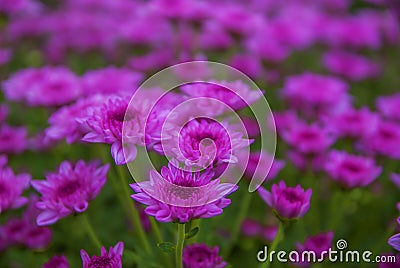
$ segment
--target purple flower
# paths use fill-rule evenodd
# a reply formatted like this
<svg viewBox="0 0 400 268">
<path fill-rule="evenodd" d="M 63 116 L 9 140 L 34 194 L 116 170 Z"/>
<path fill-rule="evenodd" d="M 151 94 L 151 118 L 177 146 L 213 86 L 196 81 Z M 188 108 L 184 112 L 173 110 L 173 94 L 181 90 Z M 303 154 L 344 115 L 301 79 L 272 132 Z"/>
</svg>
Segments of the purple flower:
<svg viewBox="0 0 400 268">
<path fill-rule="evenodd" d="M 43 195 L 37 203 L 37 207 L 42 211 L 37 218 L 37 224 L 40 226 L 53 224 L 61 218 L 65 217 L 75 212 L 80 213 L 84 212 L 88 206 L 88 202 L 96 197 L 106 181 L 106 175 L 110 165 L 99 166 L 97 162 L 85 163 L 82 159 L 74 165 L 67 161 L 62 162 L 57 173 L 50 173 L 46 176 L 46 180 L 37 180 L 30 182 L 34 188 Z"/>
<path fill-rule="evenodd" d="M 325 152 L 334 142 L 334 138 L 332 134 L 330 129 L 321 126 L 315 123 L 311 125 L 306 124 L 301 122 L 299 122 L 288 129 L 282 131 L 281 135 L 284 141 L 293 147 L 297 151 L 304 154 L 316 154 Z"/>
<path fill-rule="evenodd" d="M 66 139 L 67 143 L 71 144 L 80 139 L 84 136 L 85 132 L 89 130 L 84 127 L 84 124 L 80 124 L 79 122 L 83 122 L 90 117 L 94 110 L 103 105 L 104 101 L 108 99 L 108 97 L 100 95 L 96 95 L 86 98 L 82 98 L 73 104 L 66 106 L 62 107 L 51 115 L 48 120 L 49 126 L 45 131 L 46 135 L 49 139 L 56 140 Z"/>
<path fill-rule="evenodd" d="M 370 111 L 368 108 L 365 107 L 358 110 L 352 109 L 354 108 L 349 108 L 333 116 L 328 116 L 322 119 L 331 127 L 333 131 L 336 135 L 341 137 L 360 138 L 365 136 L 373 132 L 377 124 L 379 119 L 378 115 Z"/>
<path fill-rule="evenodd" d="M 12 50 L 10 49 L 4 49 L 0 47 L 0 66 L 7 64 L 11 59 L 12 55 Z"/>
<path fill-rule="evenodd" d="M 32 68 L 21 70 L 15 73 L 7 80 L 3 82 L 3 88 L 6 98 L 13 101 L 22 101 L 31 106 L 55 106 L 68 103 L 78 98 L 81 94 L 81 84 L 79 78 L 73 73 L 65 67 L 44 67 L 36 69 Z"/>
<path fill-rule="evenodd" d="M 287 187 L 284 181 L 280 181 L 278 185 L 276 184 L 272 185 L 271 193 L 268 191 L 261 187 L 257 190 L 262 199 L 278 214 L 280 218 L 287 219 L 299 218 L 305 215 L 305 214 L 309 209 L 310 205 L 310 201 L 312 193 L 312 189 L 308 189 L 306 192 L 299 184 L 295 187 Z"/>
<path fill-rule="evenodd" d="M 221 256 L 219 256 L 219 249 L 218 245 L 213 248 L 208 247 L 206 244 L 191 244 L 193 245 L 186 246 L 183 252 L 183 264 L 184 268 L 220 268 L 224 267 L 228 264 L 223 261 Z"/>
<path fill-rule="evenodd" d="M 210 81 L 209 83 L 201 82 L 183 85 L 180 89 L 186 94 L 193 98 L 205 97 L 218 100 L 224 103 L 230 107 L 235 110 L 239 110 L 248 106 L 259 99 L 263 95 L 257 90 L 251 90 L 249 86 L 238 80 L 233 82 L 221 81 Z"/>
<path fill-rule="evenodd" d="M 243 153 L 239 157 L 238 165 L 245 169 L 245 175 L 247 179 L 255 178 L 259 180 L 267 179 L 270 180 L 276 177 L 280 171 L 285 165 L 285 161 L 281 160 L 274 159 L 270 154 L 264 151 L 259 152 L 250 152 L 248 161 L 247 162 Z"/>
<path fill-rule="evenodd" d="M 306 240 L 303 244 L 297 243 L 296 244 L 297 251 L 298 251 L 301 257 L 303 251 L 311 251 L 315 253 L 316 257 L 316 259 L 320 259 L 324 251 L 328 251 L 332 246 L 332 240 L 334 235 L 333 232 L 328 232 L 326 233 L 321 233 L 317 235 L 309 237 Z M 300 258 L 299 263 L 300 264 L 306 264 Z"/>
<path fill-rule="evenodd" d="M 84 94 L 89 96 L 96 93 L 103 94 L 132 94 L 137 88 L 139 84 L 142 79 L 142 75 L 134 71 L 130 70 L 126 68 L 117 68 L 112 66 L 101 69 L 91 70 L 85 73 L 82 78 L 82 85 Z"/>
<path fill-rule="evenodd" d="M 325 153 L 309 154 L 302 153 L 295 150 L 289 150 L 287 153 L 289 159 L 295 167 L 301 170 L 306 171 L 311 168 L 314 171 L 320 171 L 324 168 L 325 160 L 326 162 L 326 157 Z"/>
<path fill-rule="evenodd" d="M 347 52 L 341 51 L 330 51 L 332 52 L 325 53 L 323 57 L 323 62 L 326 68 L 331 72 L 338 75 L 341 75 L 352 80 L 357 81 L 374 77 L 378 76 L 381 72 L 381 67 L 376 63 L 363 56 Z"/>
<path fill-rule="evenodd" d="M 222 213 L 224 208 L 232 202 L 225 197 L 237 189 L 236 185 L 228 183 L 220 183 L 219 179 L 211 180 L 214 174 L 209 168 L 202 172 L 189 172 L 178 168 L 169 162 L 168 168 L 163 166 L 160 176 L 156 171 L 150 171 L 150 181 L 145 181 L 129 185 L 137 193 L 131 196 L 133 199 L 148 206 L 145 211 L 148 215 L 153 216 L 160 222 L 174 222 L 185 223 L 193 219 L 200 218 L 208 218 L 216 216 Z"/>
<path fill-rule="evenodd" d="M 59 255 L 55 255 L 47 262 L 41 267 L 44 268 L 68 268 L 70 267 L 69 263 L 67 259 L 64 255 L 58 256 Z"/>
<path fill-rule="evenodd" d="M 3 124 L 0 128 L 0 153 L 17 154 L 23 152 L 27 147 L 27 135 L 28 135 L 26 127 L 16 127 L 8 126 L 7 124 Z"/>
<path fill-rule="evenodd" d="M 400 124 L 395 123 L 390 121 L 380 120 L 377 125 L 376 129 L 371 133 L 364 138 L 362 144 L 363 148 L 368 151 L 371 151 L 377 154 L 382 155 L 394 159 L 400 159 L 400 150 L 397 149 L 400 147 Z"/>
<path fill-rule="evenodd" d="M 395 250 L 400 251 L 400 233 L 399 233 L 397 234 L 396 234 L 390 237 L 388 241 L 388 244 L 394 248 Z"/>
<path fill-rule="evenodd" d="M 329 153 L 326 161 L 325 168 L 326 172 L 329 174 L 330 178 L 347 188 L 361 187 L 366 186 L 373 182 L 381 173 L 382 167 L 375 165 L 374 159 L 367 157 L 353 155 L 347 153 L 343 151 L 333 151 Z"/>
<path fill-rule="evenodd" d="M 396 120 L 400 120 L 400 93 L 399 93 L 388 96 L 382 96 L 377 98 L 376 105 L 377 109 L 386 117 Z"/>
<path fill-rule="evenodd" d="M 134 160 L 137 152 L 135 144 L 142 144 L 144 139 L 143 129 L 145 118 L 141 118 L 142 114 L 131 115 L 135 117 L 129 121 L 125 121 L 125 114 L 128 108 L 129 100 L 131 98 L 125 97 L 115 97 L 110 99 L 99 109 L 94 110 L 93 114 L 86 119 L 85 122 L 84 127 L 88 129 L 87 134 L 81 139 L 86 142 L 103 143 L 111 144 L 111 153 L 117 165 L 121 165 Z M 122 129 L 124 122 L 131 125 L 127 128 L 137 132 L 132 134 L 133 139 L 132 143 L 125 145 L 125 155 L 124 152 L 124 146 L 122 142 Z"/>
<path fill-rule="evenodd" d="M 288 77 L 285 81 L 282 91 L 283 96 L 290 106 L 298 109 L 308 115 L 317 114 L 335 111 L 342 109 L 348 106 L 349 102 L 349 97 L 347 93 L 348 85 L 343 81 L 335 77 L 322 75 L 309 72 L 304 72 L 304 73 Z"/>
<path fill-rule="evenodd" d="M 211 164 L 218 165 L 225 163 L 236 163 L 239 149 L 243 148 L 249 145 L 253 141 L 243 138 L 243 133 L 235 130 L 235 126 L 217 122 L 213 120 L 205 118 L 198 118 L 189 121 L 181 129 L 177 126 L 170 126 L 169 136 L 178 138 L 166 139 L 162 141 L 162 146 L 155 147 L 156 151 L 165 153 L 165 155 L 174 157 L 179 161 L 188 166 L 206 167 Z"/>
<path fill-rule="evenodd" d="M 11 168 L 2 165 L 0 168 L 0 215 L 4 211 L 8 209 L 16 209 L 21 207 L 29 201 L 26 197 L 21 196 L 23 190 L 29 188 L 29 184 L 31 177 L 29 174 L 21 174 L 15 175 Z"/>
<path fill-rule="evenodd" d="M 38 198 L 36 196 L 32 196 L 28 207 L 23 214 L 22 218 L 15 218 L 11 219 L 7 222 L 5 226 L 0 226 L 0 236 L 5 237 L 9 246 L 18 246 L 23 245 L 30 249 L 39 250 L 44 249 L 50 244 L 52 237 L 52 231 L 47 227 L 41 227 L 37 226 L 35 222 L 35 218 L 38 214 L 38 210 L 36 207 L 36 202 Z"/>
<path fill-rule="evenodd" d="M 80 253 L 82 260 L 83 264 L 83 268 L 94 268 L 101 267 L 118 268 L 122 268 L 122 256 L 124 248 L 124 243 L 122 242 L 118 242 L 114 247 L 110 247 L 108 254 L 105 247 L 101 247 L 101 256 L 95 256 L 89 257 L 89 256 L 86 251 L 82 249 Z"/>
</svg>

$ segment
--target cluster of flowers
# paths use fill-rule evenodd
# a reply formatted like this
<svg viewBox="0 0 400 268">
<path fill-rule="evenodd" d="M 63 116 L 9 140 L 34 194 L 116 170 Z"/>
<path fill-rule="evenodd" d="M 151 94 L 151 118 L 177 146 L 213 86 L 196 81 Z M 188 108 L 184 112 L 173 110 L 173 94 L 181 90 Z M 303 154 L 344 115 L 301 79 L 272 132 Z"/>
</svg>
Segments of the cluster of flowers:
<svg viewBox="0 0 400 268">
<path fill-rule="evenodd" d="M 292 0 L 281 3 L 275 0 L 223 1 L 152 0 L 147 2 L 131 0 L 68 0 L 50 7 L 36 0 L 5 0 L 0 3 L 0 14 L 7 21 L 0 35 L 0 68 L 12 72 L 1 81 L 1 89 L 7 104 L 0 104 L 0 153 L 15 158 L 29 151 L 37 152 L 65 145 L 100 143 L 110 145 L 111 155 L 116 165 L 123 165 L 135 161 L 140 147 L 169 160 L 159 171 L 151 169 L 147 179 L 130 185 L 134 193 L 129 201 L 145 206 L 141 224 L 150 232 L 148 215 L 158 221 L 191 225 L 194 219 L 218 217 L 231 203 L 229 196 L 239 188 L 234 183 L 222 181 L 221 177 L 227 166 L 236 165 L 244 170 L 244 178 L 275 180 L 283 169 L 293 166 L 299 171 L 328 178 L 325 192 L 344 191 L 370 186 L 383 174 L 385 161 L 400 160 L 400 93 L 378 96 L 370 107 L 352 92 L 353 87 L 382 74 L 385 65 L 364 52 L 398 44 L 399 27 L 394 16 L 380 10 L 380 0 L 364 4 L 370 7 L 350 13 L 351 0 L 322 0 L 306 1 Z M 62 218 L 87 212 L 90 202 L 96 198 L 105 185 L 110 164 L 100 165 L 99 161 L 63 161 L 55 172 L 47 173 L 44 179 L 34 179 L 26 173 L 16 174 L 8 165 L 6 156 L 0 156 L 0 215 L 29 205 L 20 218 L 11 217 L 0 228 L 0 252 L 18 245 L 34 250 L 45 250 L 52 241 L 52 226 Z M 213 60 L 215 56 L 263 84 L 267 81 L 281 85 L 280 90 L 264 92 L 269 96 L 275 96 L 286 107 L 265 120 L 277 129 L 280 144 L 284 146 L 283 160 L 274 159 L 271 169 L 267 168 L 273 157 L 266 151 L 252 148 L 247 160 L 245 151 L 261 136 L 259 126 L 252 116 L 244 119 L 245 131 L 226 117 L 227 111 L 246 114 L 246 107 L 264 97 L 240 81 L 214 81 L 185 84 L 166 94 L 159 87 L 137 92 L 138 85 L 150 74 L 168 65 L 193 59 Z M 293 222 L 305 216 L 313 204 L 311 200 L 317 189 L 304 181 L 294 187 L 280 178 L 280 182 L 260 186 L 258 194 L 282 223 Z M 194 243 L 183 248 L 182 263 L 185 268 L 224 267 L 228 264 L 219 255 L 219 246 Z M 8 114 L 15 102 L 22 107 L 46 111 L 47 126 L 32 135 L 28 126 L 9 125 L 15 120 Z M 318 46 L 324 49 L 317 61 L 323 71 L 292 72 L 285 69 L 285 61 L 298 53 Z M 107 251 L 103 246 L 100 256 L 90 257 L 85 250 L 80 251 L 83 267 L 122 267 L 123 241 Z M 241 224 L 243 235 L 251 237 L 261 236 L 270 243 L 281 236 L 279 227 L 248 217 Z M 318 233 L 295 245 L 299 251 L 312 250 L 318 254 L 330 247 L 336 230 Z M 57 254 L 42 267 L 70 267 L 67 257 Z M 86 69 L 94 55 L 102 60 L 97 69 Z M 40 65 L 14 71 L 13 66 L 22 59 L 28 65 Z M 398 234 L 389 238 L 389 245 L 400 251 Z M 400 175 L 392 173 L 392 182 L 400 188 Z M 23 194 L 34 189 L 41 196 L 28 198 Z M 188 107 L 183 104 L 203 97 Z M 29 52 L 25 51 L 24 44 L 30 44 Z M 226 116 L 222 122 L 212 119 Z M 180 105 L 180 111 L 170 112 Z"/>
</svg>

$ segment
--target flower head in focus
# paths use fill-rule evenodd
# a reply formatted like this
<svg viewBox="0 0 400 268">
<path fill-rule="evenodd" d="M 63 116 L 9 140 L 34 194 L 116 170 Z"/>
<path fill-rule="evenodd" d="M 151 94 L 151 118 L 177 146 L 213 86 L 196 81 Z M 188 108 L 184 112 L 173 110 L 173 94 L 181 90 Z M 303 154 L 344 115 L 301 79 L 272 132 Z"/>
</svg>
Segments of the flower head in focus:
<svg viewBox="0 0 400 268">
<path fill-rule="evenodd" d="M 222 213 L 224 208 L 232 202 L 225 197 L 237 189 L 236 185 L 228 183 L 220 183 L 219 179 L 212 180 L 214 174 L 209 168 L 202 172 L 190 172 L 176 167 L 175 164 L 169 163 L 168 167 L 163 167 L 161 171 L 161 175 L 154 171 L 150 171 L 150 181 L 144 181 L 130 185 L 136 193 L 130 197 L 143 204 L 147 205 L 145 211 L 148 215 L 153 216 L 159 221 L 164 222 L 174 222 L 185 223 L 192 219 L 201 218 L 208 218 L 216 216 Z"/>
</svg>

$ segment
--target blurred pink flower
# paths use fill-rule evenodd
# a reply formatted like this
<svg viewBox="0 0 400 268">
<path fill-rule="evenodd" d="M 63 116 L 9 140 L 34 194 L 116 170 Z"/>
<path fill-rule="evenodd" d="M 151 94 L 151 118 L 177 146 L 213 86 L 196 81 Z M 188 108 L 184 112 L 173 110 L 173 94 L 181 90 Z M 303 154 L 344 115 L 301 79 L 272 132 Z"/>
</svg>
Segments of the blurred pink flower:
<svg viewBox="0 0 400 268">
<path fill-rule="evenodd" d="M 385 96 L 378 97 L 376 100 L 376 107 L 382 114 L 384 116 L 391 119 L 398 120 L 400 121 L 400 93 L 396 93 L 396 94 Z"/>
<path fill-rule="evenodd" d="M 81 94 L 81 86 L 80 79 L 68 69 L 64 67 L 48 67 L 36 68 L 31 68 L 20 70 L 13 74 L 6 80 L 2 82 L 4 92 L 7 99 L 13 101 L 22 101 L 31 106 L 56 106 L 68 103 L 78 98 Z"/>
<path fill-rule="evenodd" d="M 330 51 L 332 52 L 325 53 L 323 57 L 323 64 L 328 70 L 334 74 L 340 75 L 345 77 L 351 80 L 357 81 L 377 77 L 382 71 L 380 65 L 373 61 L 363 56 L 348 52 L 342 51 Z"/>
<path fill-rule="evenodd" d="M 141 74 L 132 70 L 125 68 L 118 68 L 111 66 L 106 68 L 91 70 L 87 71 L 82 77 L 83 94 L 90 96 L 93 94 L 133 94 L 136 90 L 142 78 Z"/>
<path fill-rule="evenodd" d="M 24 190 L 25 189 L 29 188 L 29 184 L 31 177 L 29 174 L 15 174 L 10 167 L 5 166 L 6 162 L 0 166 L 0 214 L 8 209 L 16 209 L 21 207 L 27 203 L 28 199 L 25 197 L 21 196 Z"/>
<path fill-rule="evenodd" d="M 35 188 L 42 195 L 36 206 L 42 211 L 38 216 L 36 221 L 39 226 L 50 225 L 65 217 L 74 213 L 82 213 L 88 208 L 89 202 L 96 197 L 102 188 L 106 181 L 106 175 L 110 165 L 99 166 L 97 162 L 85 163 L 82 159 L 74 165 L 67 161 L 62 162 L 57 173 L 50 173 L 46 176 L 46 180 L 35 180 L 31 182 L 33 188 Z"/>
<path fill-rule="evenodd" d="M 306 192 L 299 184 L 295 187 L 287 187 L 284 181 L 280 181 L 279 184 L 273 184 L 270 192 L 261 187 L 258 190 L 258 192 L 261 197 L 280 217 L 284 219 L 288 219 L 299 218 L 305 215 L 309 209 L 310 205 L 310 201 L 312 193 L 312 189 L 308 189 Z"/>
<path fill-rule="evenodd" d="M 42 268 L 70 268 L 69 262 L 68 262 L 67 258 L 63 255 L 57 256 L 59 255 L 55 255 L 48 261 L 44 264 L 43 264 Z"/>
<path fill-rule="evenodd" d="M 3 153 L 14 154 L 18 154 L 22 152 L 27 148 L 28 142 L 27 132 L 27 128 L 23 126 L 19 127 L 15 127 L 9 126 L 6 124 L 2 124 L 0 128 L 0 154 Z"/>
<path fill-rule="evenodd" d="M 122 256 L 124 248 L 124 243 L 122 242 L 118 242 L 114 247 L 110 247 L 108 253 L 104 246 L 101 249 L 101 255 L 99 256 L 95 256 L 89 257 L 89 256 L 86 251 L 82 249 L 80 252 L 83 264 L 83 268 L 94 268 L 101 267 L 118 268 L 122 268 Z"/>
<path fill-rule="evenodd" d="M 337 182 L 343 186 L 347 188 L 351 188 L 367 186 L 371 183 L 380 175 L 382 171 L 382 167 L 376 166 L 373 158 L 366 157 L 349 154 L 343 151 L 331 151 L 328 156 L 325 165 L 325 169 L 331 179 Z"/>
</svg>

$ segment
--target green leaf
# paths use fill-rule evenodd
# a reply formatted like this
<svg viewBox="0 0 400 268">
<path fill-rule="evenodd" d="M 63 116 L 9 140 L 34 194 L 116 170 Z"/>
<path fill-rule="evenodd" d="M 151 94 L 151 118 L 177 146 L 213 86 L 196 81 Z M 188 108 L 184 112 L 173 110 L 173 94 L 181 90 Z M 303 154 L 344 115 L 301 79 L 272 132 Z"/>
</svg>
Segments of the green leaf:
<svg viewBox="0 0 400 268">
<path fill-rule="evenodd" d="M 192 238 L 197 235 L 198 231 L 199 231 L 199 227 L 195 227 L 185 234 L 185 238 L 186 240 Z"/>
<path fill-rule="evenodd" d="M 165 253 L 171 253 L 175 252 L 176 248 L 175 244 L 174 244 L 170 242 L 160 242 L 162 243 L 158 243 L 157 245 L 160 249 L 162 251 Z"/>
</svg>

